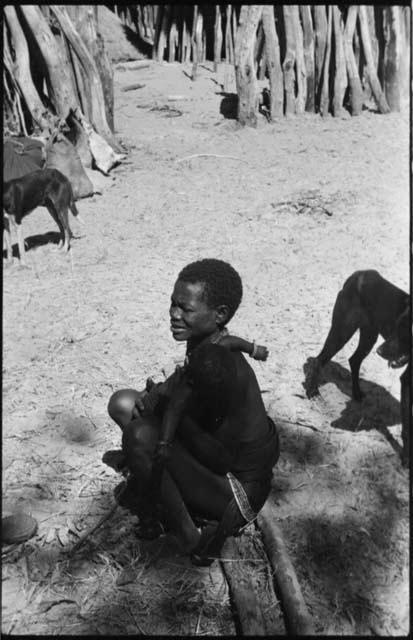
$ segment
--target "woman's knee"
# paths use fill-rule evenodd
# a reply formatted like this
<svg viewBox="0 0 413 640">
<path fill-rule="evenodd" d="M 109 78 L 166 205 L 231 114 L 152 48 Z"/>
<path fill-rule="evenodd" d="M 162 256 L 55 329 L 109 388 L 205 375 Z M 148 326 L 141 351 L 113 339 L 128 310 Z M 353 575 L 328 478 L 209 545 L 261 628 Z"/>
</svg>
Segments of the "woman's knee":
<svg viewBox="0 0 413 640">
<path fill-rule="evenodd" d="M 132 420 L 133 416 L 132 412 L 135 406 L 135 403 L 138 396 L 138 392 L 132 389 L 123 389 L 115 392 L 110 398 L 107 409 L 110 416 L 122 429 Z"/>
</svg>

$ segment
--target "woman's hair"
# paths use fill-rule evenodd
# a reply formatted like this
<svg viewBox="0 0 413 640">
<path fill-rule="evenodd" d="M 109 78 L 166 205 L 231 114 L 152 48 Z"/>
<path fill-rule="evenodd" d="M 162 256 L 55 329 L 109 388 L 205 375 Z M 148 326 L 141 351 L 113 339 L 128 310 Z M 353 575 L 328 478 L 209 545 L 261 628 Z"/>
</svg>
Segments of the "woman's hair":
<svg viewBox="0 0 413 640">
<path fill-rule="evenodd" d="M 226 305 L 229 310 L 228 322 L 232 318 L 239 306 L 242 298 L 242 282 L 238 273 L 230 264 L 218 259 L 203 259 L 189 264 L 182 269 L 178 276 L 178 279 L 186 282 L 193 283 L 199 282 L 204 284 L 204 298 L 209 307 L 215 308 L 221 305 Z"/>
</svg>

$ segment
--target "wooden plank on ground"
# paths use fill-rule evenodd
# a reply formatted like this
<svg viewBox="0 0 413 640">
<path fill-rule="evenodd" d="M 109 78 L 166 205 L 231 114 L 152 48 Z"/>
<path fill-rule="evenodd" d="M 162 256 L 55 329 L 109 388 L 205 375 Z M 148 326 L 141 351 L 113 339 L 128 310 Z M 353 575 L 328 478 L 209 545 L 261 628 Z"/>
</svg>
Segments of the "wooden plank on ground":
<svg viewBox="0 0 413 640">
<path fill-rule="evenodd" d="M 286 631 L 281 610 L 280 604 L 274 593 L 271 569 L 261 539 L 260 533 L 253 527 L 249 527 L 240 538 L 229 538 L 224 545 L 221 555 L 221 563 L 230 588 L 231 597 L 235 606 L 242 635 L 255 635 L 259 636 L 268 635 L 286 635 Z"/>
<path fill-rule="evenodd" d="M 277 523 L 273 508 L 268 500 L 260 512 L 257 520 L 262 533 L 266 550 L 274 571 L 274 576 L 282 602 L 283 610 L 288 631 L 294 635 L 315 635 L 314 625 L 304 600 L 294 568 L 288 555 L 282 535 Z"/>
</svg>

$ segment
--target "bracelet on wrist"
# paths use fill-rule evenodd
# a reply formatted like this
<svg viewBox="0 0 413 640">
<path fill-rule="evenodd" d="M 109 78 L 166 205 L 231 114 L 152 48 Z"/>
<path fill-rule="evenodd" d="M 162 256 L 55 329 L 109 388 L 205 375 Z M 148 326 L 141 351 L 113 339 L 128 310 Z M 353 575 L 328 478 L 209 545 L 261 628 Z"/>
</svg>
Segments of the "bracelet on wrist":
<svg viewBox="0 0 413 640">
<path fill-rule="evenodd" d="M 252 351 L 250 355 L 250 357 L 255 359 L 257 354 L 257 346 L 254 340 L 253 342 L 253 347 Z"/>
</svg>

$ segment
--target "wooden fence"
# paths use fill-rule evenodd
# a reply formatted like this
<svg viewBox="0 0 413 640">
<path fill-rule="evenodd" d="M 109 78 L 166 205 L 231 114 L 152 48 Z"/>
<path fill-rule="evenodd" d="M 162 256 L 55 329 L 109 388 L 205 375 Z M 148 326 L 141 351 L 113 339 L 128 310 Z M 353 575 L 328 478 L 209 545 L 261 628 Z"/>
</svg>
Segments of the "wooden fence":
<svg viewBox="0 0 413 640">
<path fill-rule="evenodd" d="M 255 76 L 259 80 L 269 79 L 271 91 L 271 117 L 307 111 L 340 115 L 345 107 L 352 115 L 357 115 L 372 97 L 381 113 L 399 110 L 402 98 L 409 95 L 410 25 L 411 7 L 363 5 L 183 5 L 176 4 L 156 5 L 141 4 L 136 5 L 109 5 L 130 28 L 134 29 L 140 38 L 152 48 L 152 58 L 161 61 L 192 63 L 195 80 L 198 62 L 213 61 L 215 70 L 222 61 L 240 68 L 243 64 L 239 57 L 244 47 L 244 61 L 248 75 L 250 64 L 254 66 Z M 242 92 L 238 77 L 237 90 Z M 247 29 L 251 31 L 245 41 Z"/>
</svg>

